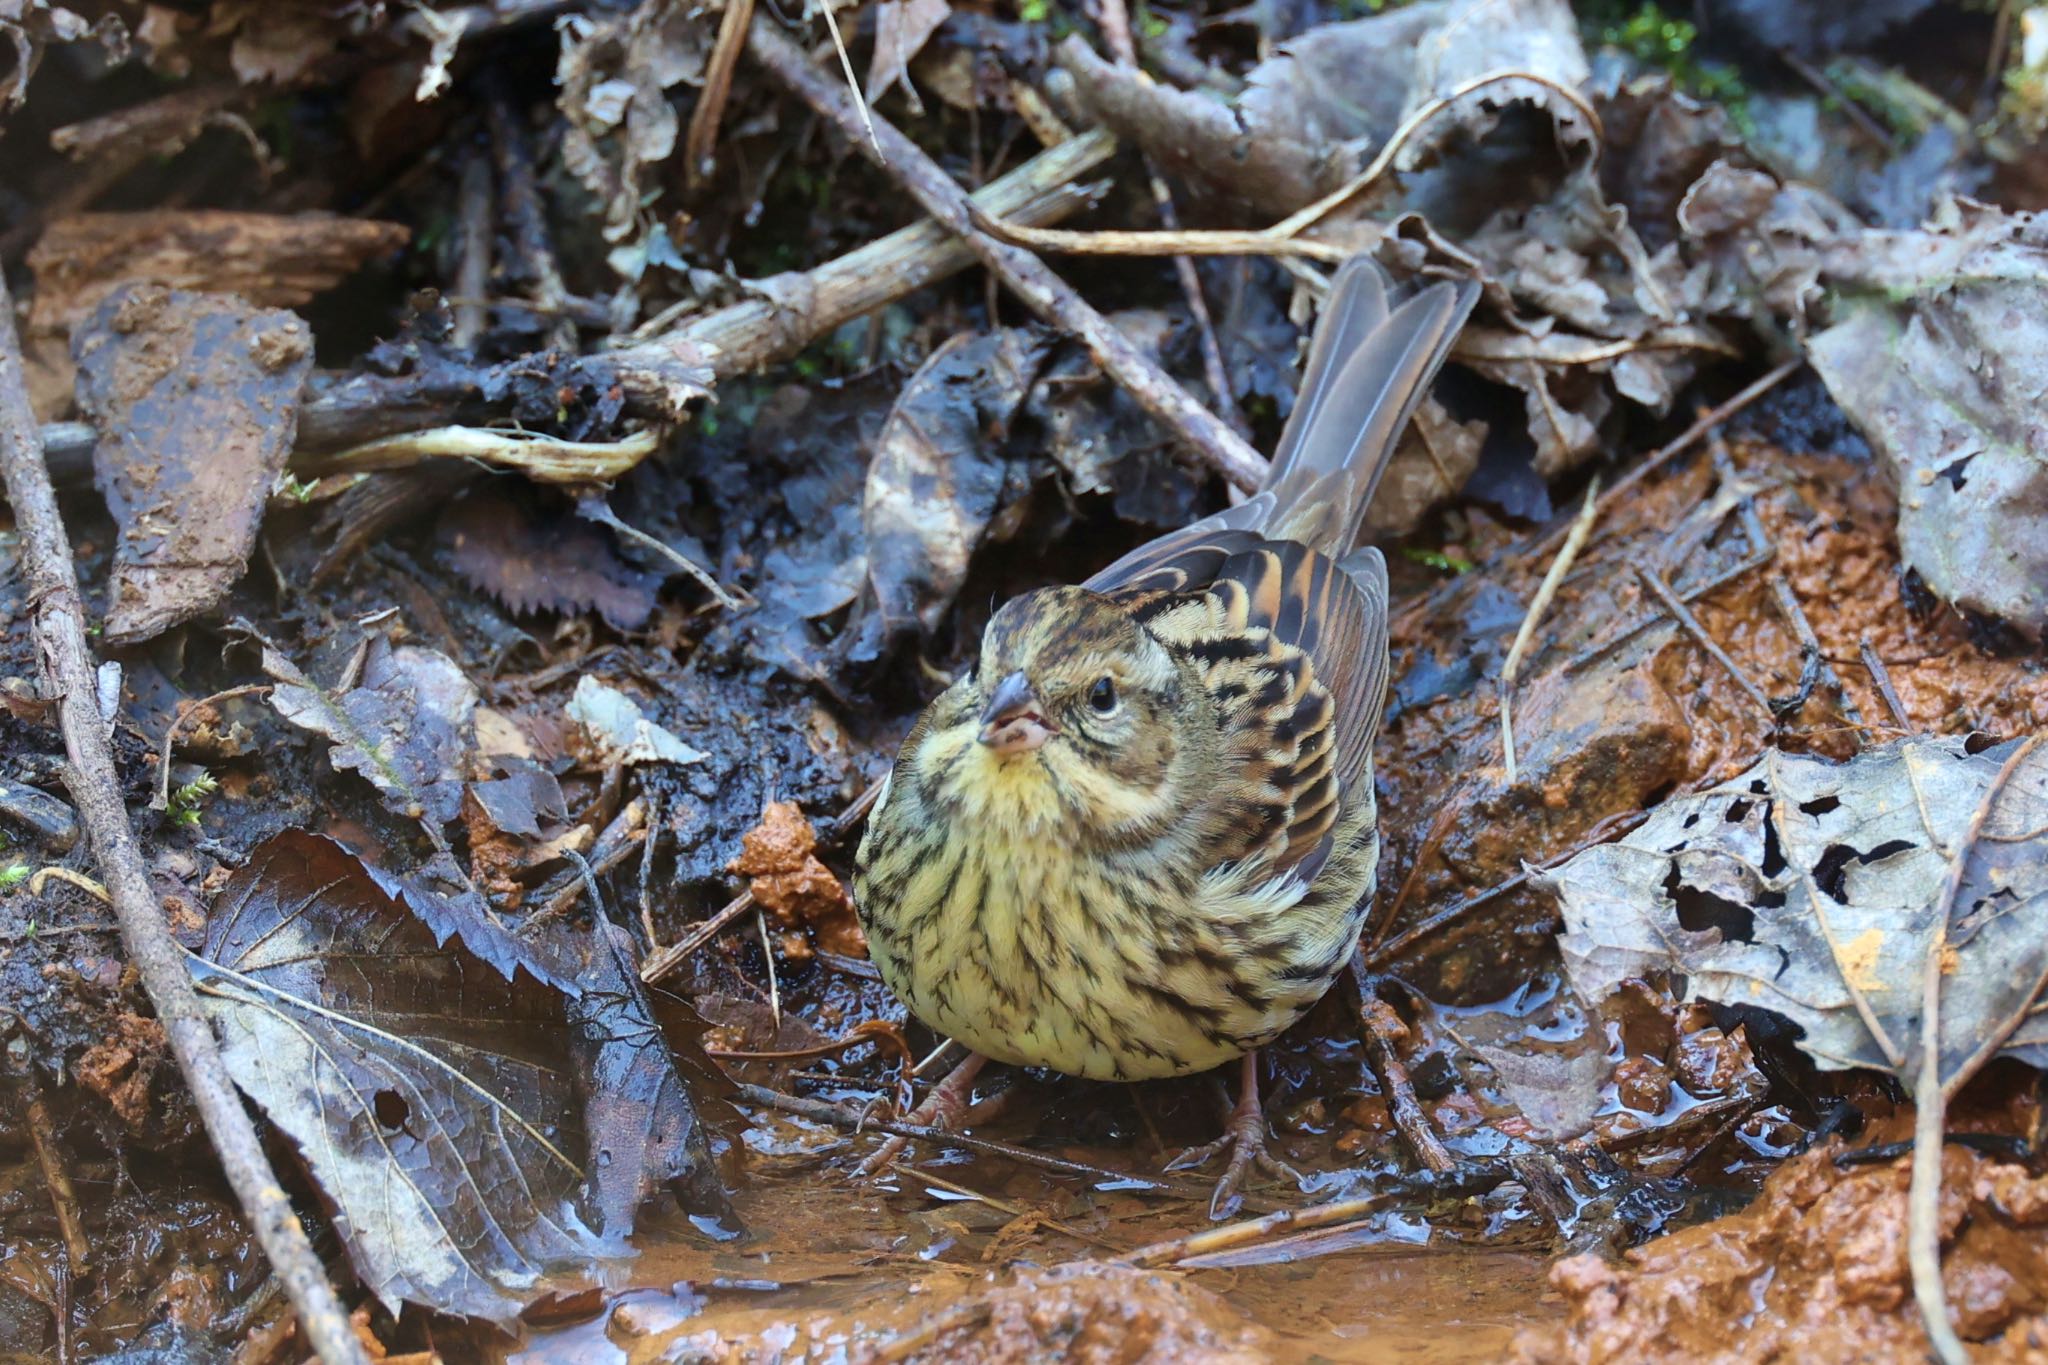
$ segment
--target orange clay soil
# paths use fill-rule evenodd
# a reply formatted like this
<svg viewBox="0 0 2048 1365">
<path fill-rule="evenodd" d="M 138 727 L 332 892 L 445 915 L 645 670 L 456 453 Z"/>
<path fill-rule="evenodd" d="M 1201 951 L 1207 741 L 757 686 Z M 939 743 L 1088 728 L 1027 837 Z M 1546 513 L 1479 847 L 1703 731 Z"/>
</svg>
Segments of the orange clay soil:
<svg viewBox="0 0 2048 1365">
<path fill-rule="evenodd" d="M 1672 1234 L 1629 1252 L 1618 1266 L 1586 1254 L 1563 1260 L 1550 1273 L 1569 1310 L 1564 1324 L 1523 1332 L 1509 1358 L 1519 1363 L 1795 1362 L 1921 1361 L 1929 1354 L 1908 1280 L 1906 1206 L 1909 1158 L 1839 1169 L 1833 1161 L 1842 1144 L 1835 1139 L 1777 1169 L 1753 1204 L 1741 1213 Z M 1946 1291 L 1957 1326 L 1978 1361 L 2048 1361 L 2048 1177 L 1951 1145 L 1945 1152 L 1941 1218 Z"/>
</svg>

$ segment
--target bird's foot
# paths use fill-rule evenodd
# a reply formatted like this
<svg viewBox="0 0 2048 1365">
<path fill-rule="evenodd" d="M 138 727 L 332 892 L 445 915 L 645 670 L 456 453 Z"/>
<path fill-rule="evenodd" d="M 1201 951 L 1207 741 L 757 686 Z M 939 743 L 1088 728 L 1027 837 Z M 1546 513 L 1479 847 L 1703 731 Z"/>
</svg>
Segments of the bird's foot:
<svg viewBox="0 0 2048 1365">
<path fill-rule="evenodd" d="M 903 1124 L 947 1130 L 955 1130 L 970 1106 L 975 1078 L 987 1063 L 987 1058 L 977 1053 L 970 1054 L 933 1087 L 924 1100 L 902 1119 Z M 910 1138 L 894 1134 L 857 1167 L 854 1174 L 856 1179 L 867 1179 L 888 1168 L 908 1147 Z"/>
<path fill-rule="evenodd" d="M 1272 1155 L 1267 1146 L 1267 1128 L 1258 1092 L 1256 1053 L 1244 1058 L 1239 1099 L 1225 1122 L 1224 1133 L 1213 1142 L 1186 1150 L 1166 1165 L 1166 1171 L 1198 1169 L 1219 1155 L 1227 1155 L 1227 1164 L 1215 1188 L 1209 1210 L 1212 1221 L 1227 1218 L 1241 1208 L 1243 1184 L 1253 1171 L 1300 1187 L 1303 1177 L 1298 1172 Z"/>
</svg>

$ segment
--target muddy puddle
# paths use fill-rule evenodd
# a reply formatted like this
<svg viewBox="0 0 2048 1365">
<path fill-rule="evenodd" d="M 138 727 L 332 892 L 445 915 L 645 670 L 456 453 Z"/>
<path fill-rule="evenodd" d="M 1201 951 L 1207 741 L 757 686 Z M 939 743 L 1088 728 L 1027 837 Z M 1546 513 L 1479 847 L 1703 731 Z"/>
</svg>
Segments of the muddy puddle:
<svg viewBox="0 0 2048 1365">
<path fill-rule="evenodd" d="M 681 1240 L 651 1242 L 600 1302 L 562 1303 L 568 1321 L 535 1327 L 529 1340 L 501 1358 L 509 1365 L 647 1365 L 656 1361 L 1019 1358 L 1059 1346 L 1080 1359 L 1172 1358 L 1314 1360 L 1358 1363 L 1500 1359 L 1517 1331 L 1562 1316 L 1562 1304 L 1545 1286 L 1550 1259 L 1541 1254 L 1427 1245 L 1423 1225 L 1395 1219 L 1380 1239 L 1339 1254 L 1293 1263 L 1180 1272 L 1137 1269 L 1116 1262 L 1118 1254 L 1208 1225 L 1201 1207 L 1017 1171 L 1001 1158 L 975 1157 L 898 1175 L 884 1188 L 867 1188 L 792 1166 L 754 1181 L 735 1203 L 749 1234 L 722 1247 Z"/>
</svg>

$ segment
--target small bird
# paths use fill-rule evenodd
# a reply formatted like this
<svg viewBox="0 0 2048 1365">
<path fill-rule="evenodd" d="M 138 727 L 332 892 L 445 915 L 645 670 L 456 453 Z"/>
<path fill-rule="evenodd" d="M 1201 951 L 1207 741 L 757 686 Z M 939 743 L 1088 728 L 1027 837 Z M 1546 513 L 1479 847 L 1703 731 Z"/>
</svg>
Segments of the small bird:
<svg viewBox="0 0 2048 1365">
<path fill-rule="evenodd" d="M 972 1051 L 917 1116 L 953 1120 L 986 1059 L 1123 1082 L 1183 1075 L 1243 1058 L 1241 1096 L 1223 1139 L 1189 1156 L 1231 1155 L 1212 1213 L 1228 1213 L 1250 1168 L 1285 1171 L 1266 1156 L 1254 1056 L 1313 1006 L 1350 961 L 1374 893 L 1379 850 L 1371 755 L 1387 685 L 1386 563 L 1374 548 L 1351 553 L 1376 484 L 1478 294 L 1477 284 L 1440 282 L 1401 296 L 1376 262 L 1359 255 L 1339 269 L 1307 357 L 1299 394 L 1261 490 L 1242 504 L 1144 545 L 1079 585 L 1033 590 L 1006 603 L 987 624 L 977 665 L 934 700 L 911 729 L 873 810 L 855 862 L 855 903 L 881 976 L 918 1019 Z"/>
</svg>

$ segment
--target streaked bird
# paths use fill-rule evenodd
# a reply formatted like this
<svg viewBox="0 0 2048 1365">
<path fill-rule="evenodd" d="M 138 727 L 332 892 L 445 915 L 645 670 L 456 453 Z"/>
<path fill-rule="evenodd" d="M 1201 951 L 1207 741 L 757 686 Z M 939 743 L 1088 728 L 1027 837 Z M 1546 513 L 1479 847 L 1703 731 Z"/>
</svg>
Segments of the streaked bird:
<svg viewBox="0 0 2048 1365">
<path fill-rule="evenodd" d="M 1376 484 L 1478 294 L 1477 283 L 1436 283 L 1402 295 L 1373 260 L 1357 256 L 1339 270 L 1308 354 L 1300 390 L 1262 490 L 1242 504 L 1143 546 L 1079 585 L 1031 591 L 1003 605 L 987 626 L 976 666 L 929 705 L 907 737 L 858 851 L 854 894 L 876 966 L 915 1016 L 973 1051 L 921 1111 L 942 1120 L 955 1114 L 984 1058 L 1127 1082 L 1180 1075 L 1243 1059 L 1241 1098 L 1223 1140 L 1198 1154 L 1231 1153 L 1213 1211 L 1228 1212 L 1249 1169 L 1269 1162 L 1254 1057 L 1318 1001 L 1350 961 L 1373 897 L 1379 852 L 1371 754 L 1387 687 L 1387 577 L 1379 552 L 1353 549 Z"/>
</svg>

